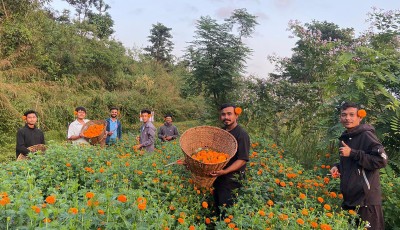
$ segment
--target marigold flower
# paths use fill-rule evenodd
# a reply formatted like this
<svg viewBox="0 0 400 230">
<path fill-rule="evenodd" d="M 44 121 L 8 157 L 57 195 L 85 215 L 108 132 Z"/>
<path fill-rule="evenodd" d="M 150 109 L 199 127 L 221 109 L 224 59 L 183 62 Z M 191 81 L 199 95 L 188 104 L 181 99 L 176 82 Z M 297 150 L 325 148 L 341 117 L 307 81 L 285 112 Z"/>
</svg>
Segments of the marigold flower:
<svg viewBox="0 0 400 230">
<path fill-rule="evenodd" d="M 127 197 L 126 196 L 121 194 L 121 196 L 120 194 L 117 198 L 117 200 L 123 203 L 127 202 Z"/>
<path fill-rule="evenodd" d="M 111 166 L 111 162 L 109 161 L 107 161 L 106 164 L 107 166 Z"/>
<path fill-rule="evenodd" d="M 87 192 L 86 194 L 86 198 L 90 198 L 89 199 L 94 197 L 96 195 L 92 192 Z"/>
<path fill-rule="evenodd" d="M 338 198 L 341 199 L 343 199 L 343 194 L 338 194 Z"/>
<path fill-rule="evenodd" d="M 303 200 L 306 199 L 306 195 L 304 193 L 300 193 L 299 198 Z"/>
<path fill-rule="evenodd" d="M 10 203 L 10 201 L 9 197 L 6 196 L 1 199 L 0 200 L 0 205 L 3 206 L 4 206 Z"/>
<path fill-rule="evenodd" d="M 226 223 L 230 223 L 231 221 L 231 219 L 229 218 L 225 218 L 224 221 Z"/>
<path fill-rule="evenodd" d="M 233 219 L 233 215 L 229 215 L 228 218 L 232 220 Z"/>
<path fill-rule="evenodd" d="M 36 206 L 31 206 L 32 210 L 36 213 L 40 213 L 41 210 L 40 207 Z"/>
<path fill-rule="evenodd" d="M 348 211 L 350 215 L 356 215 L 357 214 L 354 210 L 350 210 Z"/>
<path fill-rule="evenodd" d="M 77 111 L 73 111 L 74 116 L 77 116 L 78 112 Z"/>
<path fill-rule="evenodd" d="M 75 215 L 78 213 L 78 209 L 76 208 L 70 208 L 68 212 Z"/>
<path fill-rule="evenodd" d="M 321 224 L 320 227 L 321 230 L 331 230 L 332 229 L 330 225 L 326 224 Z"/>
<path fill-rule="evenodd" d="M 70 163 L 66 163 L 66 167 L 71 167 L 71 164 Z"/>
<path fill-rule="evenodd" d="M 304 220 L 300 218 L 299 218 L 295 221 L 300 225 L 304 225 Z"/>
<path fill-rule="evenodd" d="M 286 183 L 283 181 L 282 181 L 278 184 L 282 187 L 286 187 Z"/>
<path fill-rule="evenodd" d="M 319 197 L 317 198 L 318 202 L 323 203 L 324 201 L 325 200 L 321 197 Z"/>
<path fill-rule="evenodd" d="M 240 107 L 236 107 L 234 110 L 234 111 L 236 115 L 240 115 L 242 113 L 242 109 Z"/>
<path fill-rule="evenodd" d="M 51 195 L 49 196 L 44 200 L 49 204 L 54 204 L 56 201 L 56 197 L 53 195 Z"/>
<path fill-rule="evenodd" d="M 234 223 L 230 223 L 229 222 L 228 227 L 232 229 L 235 228 L 236 225 Z"/>
<path fill-rule="evenodd" d="M 274 202 L 272 200 L 268 200 L 267 203 L 267 205 L 272 206 L 274 205 Z"/>
<path fill-rule="evenodd" d="M 328 204 L 324 204 L 324 209 L 330 211 L 331 210 L 331 206 Z"/>
<path fill-rule="evenodd" d="M 105 171 L 105 170 L 102 166 L 99 170 L 100 173 L 104 173 Z"/>
<path fill-rule="evenodd" d="M 279 217 L 281 220 L 287 220 L 288 219 L 288 215 L 284 214 L 280 214 Z"/>
<path fill-rule="evenodd" d="M 317 228 L 318 227 L 318 223 L 314 222 L 310 222 L 312 223 L 310 224 L 312 228 Z"/>
<path fill-rule="evenodd" d="M 259 210 L 258 213 L 260 216 L 265 216 L 266 214 L 263 210 Z"/>
<path fill-rule="evenodd" d="M 211 223 L 211 222 L 210 218 L 206 218 L 205 221 L 205 222 L 207 225 Z"/>
<path fill-rule="evenodd" d="M 357 113 L 358 117 L 362 118 L 366 117 L 367 113 L 364 109 L 360 109 L 360 111 L 359 109 Z"/>
<path fill-rule="evenodd" d="M 146 208 L 146 203 L 139 203 L 138 205 L 138 209 L 141 210 L 145 210 Z"/>
<path fill-rule="evenodd" d="M 99 209 L 98 212 L 100 215 L 104 215 L 105 213 L 105 211 L 101 209 Z"/>
<path fill-rule="evenodd" d="M 178 217 L 178 221 L 181 225 L 182 224 L 184 223 L 184 219 L 180 217 L 179 219 Z"/>
<path fill-rule="evenodd" d="M 307 216 L 309 213 L 307 209 L 302 209 L 301 214 Z"/>
<path fill-rule="evenodd" d="M 338 195 L 334 192 L 330 192 L 329 195 L 331 198 L 336 198 L 337 196 Z"/>
<path fill-rule="evenodd" d="M 202 207 L 206 209 L 208 208 L 208 203 L 205 201 L 202 202 Z"/>
<path fill-rule="evenodd" d="M 51 221 L 52 220 L 48 218 L 44 218 L 43 221 L 45 223 L 50 223 Z"/>
<path fill-rule="evenodd" d="M 189 228 L 189 230 L 195 230 L 195 228 L 192 224 Z"/>
<path fill-rule="evenodd" d="M 326 216 L 331 218 L 332 216 L 333 218 L 333 214 L 329 212 L 330 213 L 326 213 Z"/>
</svg>

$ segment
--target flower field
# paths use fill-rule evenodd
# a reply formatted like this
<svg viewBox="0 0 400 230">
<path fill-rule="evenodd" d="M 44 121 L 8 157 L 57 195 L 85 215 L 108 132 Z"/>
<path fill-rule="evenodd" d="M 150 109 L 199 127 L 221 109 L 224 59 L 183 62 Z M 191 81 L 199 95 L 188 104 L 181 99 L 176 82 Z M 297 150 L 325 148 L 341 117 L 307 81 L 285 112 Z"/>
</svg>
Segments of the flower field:
<svg viewBox="0 0 400 230">
<path fill-rule="evenodd" d="M 286 157 L 283 149 L 262 139 L 252 141 L 251 158 L 247 168 L 247 180 L 234 207 L 227 209 L 228 217 L 220 219 L 213 214 L 211 190 L 200 189 L 195 187 L 185 167 L 181 165 L 164 166 L 183 157 L 178 142 L 165 143 L 153 153 L 147 153 L 134 150 L 131 138 L 122 142 L 117 146 L 103 149 L 95 147 L 79 147 L 68 145 L 50 145 L 45 155 L 34 155 L 30 161 L 13 162 L 1 165 L 0 202 L 0 229 L 160 229 L 337 229 L 355 229 L 349 224 L 355 220 L 354 212 L 340 212 L 341 195 L 337 191 L 339 181 L 326 176 L 329 171 L 329 166 L 318 167 L 310 171 L 306 171 L 292 159 Z"/>
</svg>

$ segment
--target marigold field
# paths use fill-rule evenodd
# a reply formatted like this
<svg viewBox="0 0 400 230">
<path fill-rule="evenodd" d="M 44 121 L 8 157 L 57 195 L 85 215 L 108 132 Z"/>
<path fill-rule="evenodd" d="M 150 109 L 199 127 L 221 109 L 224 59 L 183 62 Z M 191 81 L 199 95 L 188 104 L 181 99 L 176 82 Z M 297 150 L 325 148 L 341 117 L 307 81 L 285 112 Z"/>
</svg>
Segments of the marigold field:
<svg viewBox="0 0 400 230">
<path fill-rule="evenodd" d="M 117 146 L 102 149 L 97 147 L 80 147 L 69 145 L 50 145 L 46 153 L 32 156 L 32 160 L 13 162 L 2 165 L 0 171 L 0 229 L 190 229 L 355 229 L 351 224 L 355 218 L 355 212 L 340 211 L 341 194 L 337 192 L 339 180 L 326 176 L 329 171 L 329 166 L 319 166 L 312 170 L 305 170 L 296 162 L 285 155 L 284 149 L 263 139 L 252 139 L 251 158 L 247 168 L 247 179 L 235 205 L 227 210 L 227 217 L 221 219 L 214 216 L 211 190 L 196 188 L 184 166 L 178 164 L 167 166 L 165 165 L 184 157 L 177 141 L 159 145 L 154 154 L 137 151 L 132 148 L 133 138 L 128 137 Z"/>
</svg>

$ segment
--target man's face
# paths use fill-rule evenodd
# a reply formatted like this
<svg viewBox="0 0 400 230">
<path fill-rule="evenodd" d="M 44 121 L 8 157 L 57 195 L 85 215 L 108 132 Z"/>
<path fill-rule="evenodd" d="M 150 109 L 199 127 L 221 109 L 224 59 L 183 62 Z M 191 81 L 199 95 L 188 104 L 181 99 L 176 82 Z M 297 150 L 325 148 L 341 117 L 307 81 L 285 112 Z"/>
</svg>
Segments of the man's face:
<svg viewBox="0 0 400 230">
<path fill-rule="evenodd" d="M 86 116 L 86 112 L 81 110 L 80 109 L 77 113 L 77 118 L 80 119 L 84 119 Z"/>
<path fill-rule="evenodd" d="M 359 125 L 362 119 L 363 118 L 358 117 L 357 113 L 358 111 L 358 109 L 356 108 L 350 107 L 346 109 L 341 111 L 340 117 L 340 121 L 343 126 L 347 129 L 351 129 Z"/>
<path fill-rule="evenodd" d="M 229 126 L 235 123 L 238 117 L 235 113 L 233 107 L 229 107 L 222 109 L 220 112 L 220 119 L 224 124 L 225 126 Z"/>
<path fill-rule="evenodd" d="M 35 125 L 37 121 L 37 117 L 35 113 L 30 113 L 32 114 L 28 114 L 26 117 L 26 123 L 29 125 Z"/>
<path fill-rule="evenodd" d="M 118 110 L 115 109 L 110 111 L 110 115 L 112 118 L 116 118 L 118 114 Z"/>
<path fill-rule="evenodd" d="M 166 123 L 168 124 L 172 124 L 172 117 L 166 117 L 165 120 Z"/>
<path fill-rule="evenodd" d="M 144 123 L 148 122 L 150 117 L 150 114 L 146 113 L 142 113 L 141 116 Z"/>
</svg>

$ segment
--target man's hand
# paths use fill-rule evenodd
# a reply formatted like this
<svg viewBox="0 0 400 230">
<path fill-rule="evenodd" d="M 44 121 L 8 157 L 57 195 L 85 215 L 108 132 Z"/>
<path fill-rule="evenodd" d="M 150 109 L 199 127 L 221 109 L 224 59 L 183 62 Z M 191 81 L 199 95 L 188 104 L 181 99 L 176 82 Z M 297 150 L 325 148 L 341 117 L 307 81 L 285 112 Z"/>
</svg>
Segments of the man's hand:
<svg viewBox="0 0 400 230">
<path fill-rule="evenodd" d="M 333 167 L 332 167 L 330 171 L 333 178 L 337 178 L 341 176 L 340 175 L 338 168 L 335 166 Z"/>
<path fill-rule="evenodd" d="M 106 133 L 108 134 L 106 135 L 110 136 L 114 133 L 111 131 Z"/>
<path fill-rule="evenodd" d="M 340 156 L 347 157 L 349 157 L 350 156 L 351 148 L 342 141 L 341 144 L 342 142 L 343 147 L 341 147 L 339 148 Z"/>
<path fill-rule="evenodd" d="M 226 174 L 226 171 L 224 170 L 220 170 L 218 171 L 214 171 L 210 173 L 211 176 L 216 177 L 221 176 Z"/>
<path fill-rule="evenodd" d="M 165 139 L 169 141 L 172 140 L 172 136 L 166 136 Z"/>
</svg>

